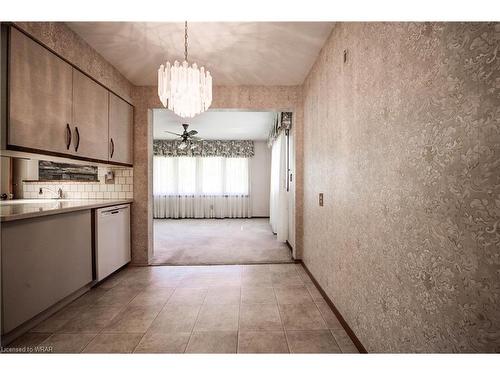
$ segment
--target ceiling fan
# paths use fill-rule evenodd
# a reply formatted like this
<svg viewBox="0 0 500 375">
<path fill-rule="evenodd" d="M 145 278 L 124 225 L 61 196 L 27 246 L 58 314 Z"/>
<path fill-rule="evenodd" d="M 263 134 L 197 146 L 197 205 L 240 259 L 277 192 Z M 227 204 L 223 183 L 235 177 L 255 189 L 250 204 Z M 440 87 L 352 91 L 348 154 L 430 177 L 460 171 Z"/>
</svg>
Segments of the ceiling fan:
<svg viewBox="0 0 500 375">
<path fill-rule="evenodd" d="M 198 147 L 198 146 L 195 142 L 199 142 L 203 140 L 203 139 L 195 135 L 199 133 L 195 130 L 192 130 L 188 132 L 187 130 L 189 126 L 188 124 L 182 124 L 184 131 L 182 134 L 177 133 L 168 131 L 164 131 L 167 133 L 175 135 L 181 137 L 181 141 L 178 147 L 178 149 L 183 150 L 189 147 L 191 148 L 189 149 L 194 149 Z"/>
</svg>

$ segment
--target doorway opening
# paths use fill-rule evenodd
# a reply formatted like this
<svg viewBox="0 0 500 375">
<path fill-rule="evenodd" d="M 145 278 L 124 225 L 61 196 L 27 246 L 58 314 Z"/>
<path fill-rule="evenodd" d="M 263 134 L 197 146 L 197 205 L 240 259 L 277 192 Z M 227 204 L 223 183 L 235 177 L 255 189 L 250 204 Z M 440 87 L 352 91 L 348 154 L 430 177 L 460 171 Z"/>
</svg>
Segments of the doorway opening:
<svg viewBox="0 0 500 375">
<path fill-rule="evenodd" d="M 153 109 L 153 264 L 184 265 L 274 263 L 292 262 L 293 229 L 287 228 L 292 225 L 294 192 L 290 187 L 293 170 L 293 140 L 290 136 L 291 112 L 232 110 L 210 110 L 192 119 L 182 119 L 166 109 Z"/>
</svg>

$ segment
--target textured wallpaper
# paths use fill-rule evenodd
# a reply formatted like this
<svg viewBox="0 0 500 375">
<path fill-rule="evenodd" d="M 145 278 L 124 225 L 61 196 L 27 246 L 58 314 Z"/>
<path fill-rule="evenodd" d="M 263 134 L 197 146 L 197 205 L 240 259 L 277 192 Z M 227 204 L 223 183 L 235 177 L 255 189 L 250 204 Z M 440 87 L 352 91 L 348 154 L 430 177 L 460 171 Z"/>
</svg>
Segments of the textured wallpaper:
<svg viewBox="0 0 500 375">
<path fill-rule="evenodd" d="M 338 23 L 304 83 L 304 241 L 303 257 L 305 263 L 331 298 L 369 352 L 500 352 L 500 23 Z M 324 207 L 318 207 L 318 195 L 324 193 Z"/>
</svg>

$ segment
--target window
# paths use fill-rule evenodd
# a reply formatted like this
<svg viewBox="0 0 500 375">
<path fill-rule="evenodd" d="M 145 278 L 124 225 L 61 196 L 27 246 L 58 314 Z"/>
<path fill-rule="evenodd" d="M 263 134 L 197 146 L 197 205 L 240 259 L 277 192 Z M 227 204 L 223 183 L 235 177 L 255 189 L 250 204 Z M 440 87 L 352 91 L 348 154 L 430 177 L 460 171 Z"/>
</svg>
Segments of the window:
<svg viewBox="0 0 500 375">
<path fill-rule="evenodd" d="M 201 158 L 202 168 L 201 167 L 202 174 L 202 178 L 201 182 L 202 190 L 203 194 L 210 195 L 220 194 L 223 192 L 222 188 L 222 174 L 223 158 L 219 157 L 208 157 L 204 158 Z"/>
<path fill-rule="evenodd" d="M 173 180 L 178 182 L 178 189 L 177 193 L 180 195 L 191 195 L 196 193 L 196 158 L 188 157 L 177 157 L 178 170 L 177 172 L 178 176 L 176 180 L 174 176 Z"/>
<path fill-rule="evenodd" d="M 174 157 L 154 156 L 153 161 L 154 195 L 249 195 L 249 181 L 248 158 L 196 157 Z"/>
<path fill-rule="evenodd" d="M 174 179 L 172 178 L 174 174 L 174 162 L 173 158 L 159 157 L 153 157 L 153 167 L 154 171 L 153 180 L 153 195 L 172 195 L 177 193 L 177 188 L 174 183 Z"/>
<path fill-rule="evenodd" d="M 226 158 L 225 189 L 225 193 L 232 195 L 248 195 L 248 187 L 249 183 L 248 178 L 248 159 L 244 158 Z"/>
</svg>

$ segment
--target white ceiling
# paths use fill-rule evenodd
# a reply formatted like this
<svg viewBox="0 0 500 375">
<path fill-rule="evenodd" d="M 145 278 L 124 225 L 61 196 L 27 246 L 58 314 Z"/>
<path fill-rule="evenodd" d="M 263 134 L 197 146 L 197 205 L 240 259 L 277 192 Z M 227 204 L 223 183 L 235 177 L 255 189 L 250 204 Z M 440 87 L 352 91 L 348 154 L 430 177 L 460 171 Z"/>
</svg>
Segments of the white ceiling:
<svg viewBox="0 0 500 375">
<path fill-rule="evenodd" d="M 213 22 L 188 23 L 189 33 L 188 61 L 195 62 L 206 67 L 212 74 L 215 85 L 297 85 L 302 83 L 330 33 L 333 26 L 332 22 L 241 22 L 235 23 Z M 69 26 L 135 85 L 156 85 L 158 66 L 168 60 L 184 60 L 184 23 L 170 22 L 165 23 L 145 22 L 67 22 Z"/>
<path fill-rule="evenodd" d="M 262 111 L 242 111 L 220 110 L 210 110 L 199 115 L 192 119 L 187 120 L 177 116 L 173 112 L 166 109 L 155 109 L 153 112 L 153 135 L 154 139 L 175 139 L 179 138 L 164 132 L 166 130 L 177 133 L 183 133 L 182 123 L 189 123 L 189 130 L 198 130 L 198 136 L 204 139 L 229 140 L 266 140 L 274 120 L 275 113 Z"/>
</svg>

